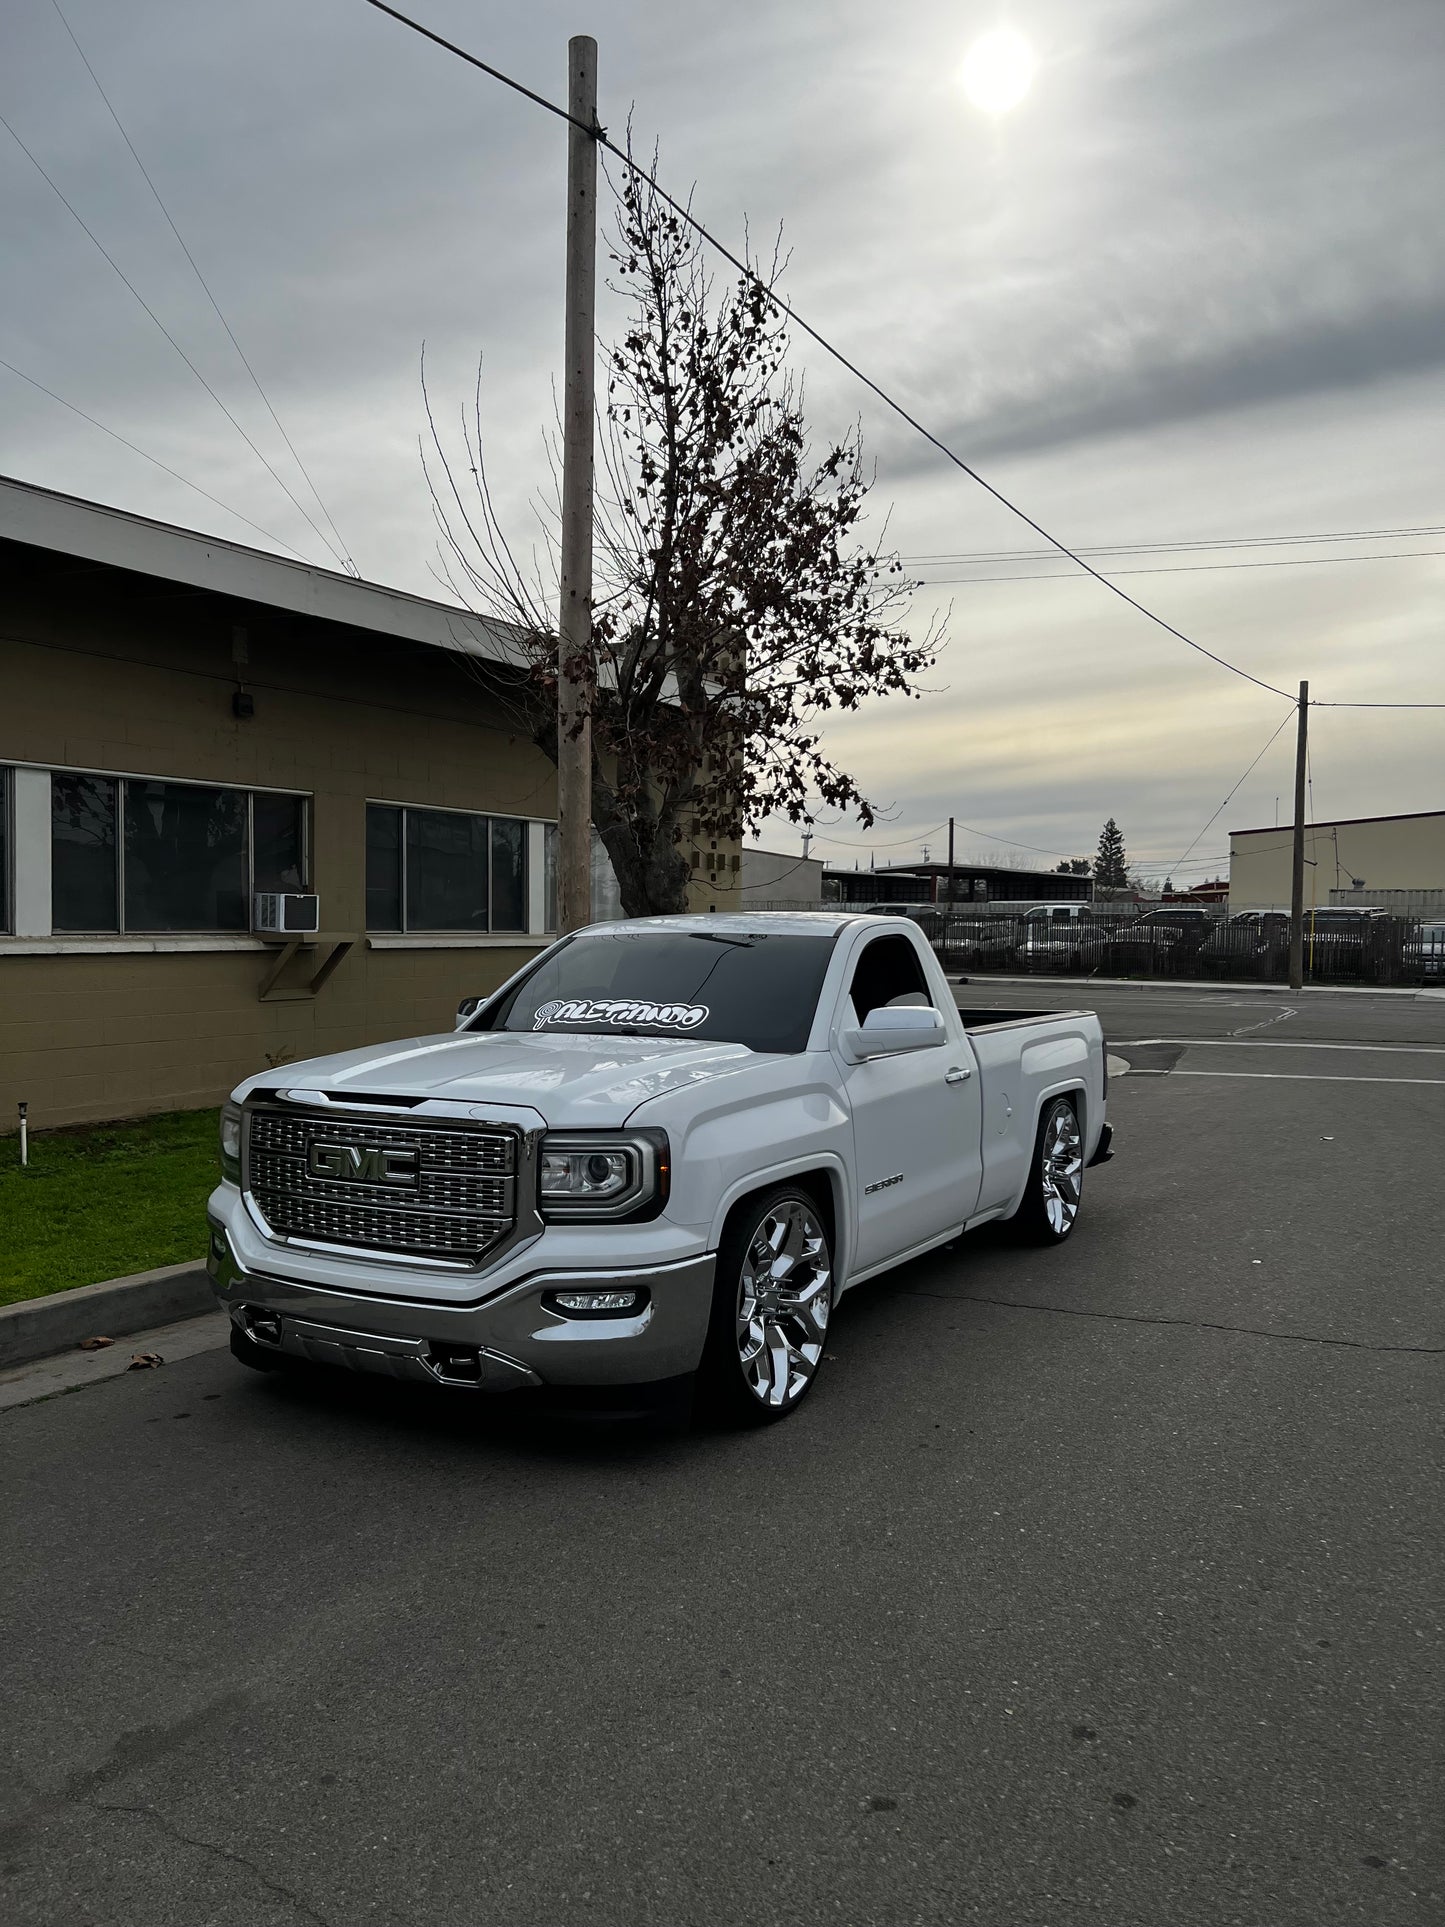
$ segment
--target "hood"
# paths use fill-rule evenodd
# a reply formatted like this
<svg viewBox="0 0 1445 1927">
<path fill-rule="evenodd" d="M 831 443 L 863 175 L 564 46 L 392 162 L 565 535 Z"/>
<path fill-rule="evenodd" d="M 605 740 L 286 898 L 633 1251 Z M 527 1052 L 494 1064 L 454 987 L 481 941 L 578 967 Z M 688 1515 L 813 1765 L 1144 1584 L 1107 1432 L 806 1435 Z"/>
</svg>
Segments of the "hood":
<svg viewBox="0 0 1445 1927">
<path fill-rule="evenodd" d="M 306 1061 L 247 1080 L 238 1094 L 243 1096 L 258 1088 L 311 1088 L 338 1095 L 397 1094 L 534 1111 L 553 1128 L 608 1128 L 622 1125 L 639 1104 L 679 1089 L 739 1072 L 759 1060 L 745 1045 L 677 1039 L 489 1032 L 421 1037 Z"/>
</svg>

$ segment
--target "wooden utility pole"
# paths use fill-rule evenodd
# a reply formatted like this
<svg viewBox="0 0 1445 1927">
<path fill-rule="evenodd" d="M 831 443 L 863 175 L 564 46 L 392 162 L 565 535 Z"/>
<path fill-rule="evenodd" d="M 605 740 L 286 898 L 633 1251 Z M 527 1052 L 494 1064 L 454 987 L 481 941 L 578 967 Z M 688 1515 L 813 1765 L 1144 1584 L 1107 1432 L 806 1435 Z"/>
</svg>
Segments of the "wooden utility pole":
<svg viewBox="0 0 1445 1927">
<path fill-rule="evenodd" d="M 947 901 L 951 907 L 954 900 L 955 819 L 951 816 L 948 820 L 948 880 Z"/>
<path fill-rule="evenodd" d="M 1308 682 L 1302 680 L 1299 687 L 1293 842 L 1291 915 L 1290 932 L 1289 981 L 1291 989 L 1301 989 L 1303 984 L 1304 842 L 1304 821 L 1306 793 Z"/>
<path fill-rule="evenodd" d="M 588 35 L 569 39 L 568 201 L 566 226 L 565 331 L 558 686 L 558 818 L 557 863 L 559 929 L 563 934 L 591 922 L 591 714 L 594 685 L 591 617 L 593 525 L 595 289 L 597 142 L 588 130 L 596 127 L 597 43 Z"/>
</svg>

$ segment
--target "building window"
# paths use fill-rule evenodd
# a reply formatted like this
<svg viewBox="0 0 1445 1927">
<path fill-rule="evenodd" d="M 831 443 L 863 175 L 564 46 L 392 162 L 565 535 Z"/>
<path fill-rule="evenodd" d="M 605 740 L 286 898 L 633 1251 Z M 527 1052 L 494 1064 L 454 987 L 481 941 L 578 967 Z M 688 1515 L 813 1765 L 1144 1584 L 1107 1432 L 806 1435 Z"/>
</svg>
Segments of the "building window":
<svg viewBox="0 0 1445 1927">
<path fill-rule="evenodd" d="M 366 865 L 367 928 L 374 931 L 462 932 L 472 934 L 525 931 L 527 924 L 527 825 L 520 819 L 496 818 L 461 811 L 426 809 L 374 803 L 367 806 Z"/>
<path fill-rule="evenodd" d="M 52 864 L 52 929 L 58 933 L 215 933 L 248 931 L 253 892 L 305 888 L 305 799 L 172 781 L 57 772 L 51 778 Z"/>
<path fill-rule="evenodd" d="M 401 844 L 401 809 L 368 803 L 366 817 L 366 925 L 369 930 L 380 932 L 401 931 L 402 873 Z"/>
<path fill-rule="evenodd" d="M 246 832 L 247 798 L 243 792 L 161 782 L 127 782 L 124 786 L 124 923 L 126 930 L 177 931 L 244 931 L 250 927 Z"/>
<path fill-rule="evenodd" d="M 117 816 L 118 781 L 104 776 L 55 773 L 52 777 L 52 928 L 57 932 L 113 932 L 119 930 L 119 890 Z"/>
<path fill-rule="evenodd" d="M 252 889 L 257 892 L 299 892 L 305 889 L 306 863 L 305 838 L 305 812 L 298 797 L 255 792 L 251 797 Z"/>
</svg>

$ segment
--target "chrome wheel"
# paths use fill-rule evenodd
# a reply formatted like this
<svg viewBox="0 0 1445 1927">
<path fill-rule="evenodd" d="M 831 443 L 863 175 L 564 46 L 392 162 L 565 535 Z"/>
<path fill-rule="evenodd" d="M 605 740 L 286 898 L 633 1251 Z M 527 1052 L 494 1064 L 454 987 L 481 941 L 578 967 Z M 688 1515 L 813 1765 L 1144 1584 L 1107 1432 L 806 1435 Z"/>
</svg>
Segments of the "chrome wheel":
<svg viewBox="0 0 1445 1927">
<path fill-rule="evenodd" d="M 759 1405 L 781 1411 L 797 1401 L 809 1387 L 820 1362 L 830 1314 L 833 1279 L 827 1239 L 815 1213 L 800 1198 L 786 1197 L 765 1211 L 744 1254 L 740 1273 L 736 1318 L 736 1352 L 745 1385 Z"/>
<path fill-rule="evenodd" d="M 1075 1111 L 1069 1103 L 1059 1099 L 1054 1105 L 1045 1122 L 1041 1144 L 1040 1171 L 1043 1211 L 1049 1227 L 1055 1236 L 1063 1237 L 1071 1230 L 1080 1206 L 1083 1175 L 1083 1141 Z"/>
</svg>

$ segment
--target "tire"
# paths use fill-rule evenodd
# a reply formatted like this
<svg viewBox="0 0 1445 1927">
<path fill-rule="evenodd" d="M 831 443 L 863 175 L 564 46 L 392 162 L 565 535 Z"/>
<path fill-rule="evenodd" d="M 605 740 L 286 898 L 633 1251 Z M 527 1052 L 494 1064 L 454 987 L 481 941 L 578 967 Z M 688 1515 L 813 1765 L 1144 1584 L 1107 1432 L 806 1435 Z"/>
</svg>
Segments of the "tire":
<svg viewBox="0 0 1445 1927">
<path fill-rule="evenodd" d="M 282 1359 L 257 1343 L 233 1324 L 230 1335 L 230 1350 L 236 1360 L 251 1369 L 265 1373 L 274 1372 L 282 1368 Z"/>
<path fill-rule="evenodd" d="M 795 1411 L 814 1383 L 822 1361 L 834 1290 L 833 1260 L 825 1220 L 815 1200 L 799 1187 L 783 1184 L 743 1204 L 731 1219 L 720 1243 L 708 1335 L 698 1376 L 698 1393 L 703 1410 L 726 1423 L 752 1425 L 774 1423 Z"/>
<path fill-rule="evenodd" d="M 1072 1234 L 1081 1207 L 1084 1170 L 1082 1133 L 1073 1101 L 1064 1096 L 1050 1101 L 1041 1117 L 1024 1199 L 1010 1222 L 1019 1241 L 1035 1245 L 1061 1244 Z"/>
</svg>

